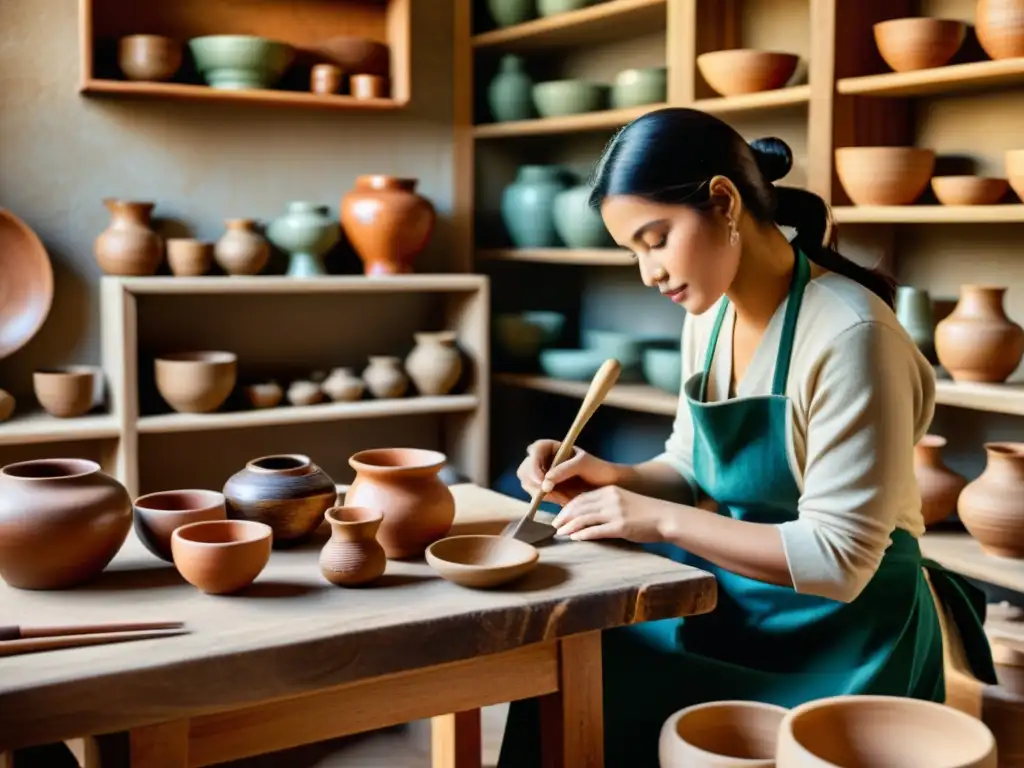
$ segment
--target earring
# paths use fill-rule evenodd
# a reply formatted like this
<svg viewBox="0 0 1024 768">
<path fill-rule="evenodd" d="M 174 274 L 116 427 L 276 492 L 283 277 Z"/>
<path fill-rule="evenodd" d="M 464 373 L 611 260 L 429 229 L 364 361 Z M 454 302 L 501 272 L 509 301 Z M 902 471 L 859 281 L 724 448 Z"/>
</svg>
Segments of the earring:
<svg viewBox="0 0 1024 768">
<path fill-rule="evenodd" d="M 734 246 L 738 243 L 739 239 L 739 234 L 736 225 L 734 221 L 730 220 L 729 225 L 730 229 L 729 236 L 729 244 Z"/>
</svg>

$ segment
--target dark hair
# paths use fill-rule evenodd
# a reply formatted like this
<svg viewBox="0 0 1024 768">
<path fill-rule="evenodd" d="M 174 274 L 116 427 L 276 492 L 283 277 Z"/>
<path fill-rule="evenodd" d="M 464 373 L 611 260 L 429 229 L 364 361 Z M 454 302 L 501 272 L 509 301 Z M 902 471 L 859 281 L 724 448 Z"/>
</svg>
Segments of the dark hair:
<svg viewBox="0 0 1024 768">
<path fill-rule="evenodd" d="M 774 137 L 758 139 L 750 144 L 734 129 L 721 119 L 694 109 L 668 108 L 649 112 L 626 125 L 610 141 L 594 171 L 590 204 L 596 209 L 610 195 L 636 195 L 659 203 L 687 205 L 706 211 L 712 206 L 707 183 L 717 174 L 728 178 L 736 187 L 748 212 L 757 222 L 781 224 L 796 229 L 795 243 L 810 259 L 826 269 L 844 275 L 866 287 L 892 307 L 894 299 L 894 284 L 887 276 L 849 260 L 836 250 L 836 234 L 830 206 L 819 196 L 806 190 L 772 184 L 786 175 L 792 167 L 792 153 L 786 142 Z"/>
</svg>

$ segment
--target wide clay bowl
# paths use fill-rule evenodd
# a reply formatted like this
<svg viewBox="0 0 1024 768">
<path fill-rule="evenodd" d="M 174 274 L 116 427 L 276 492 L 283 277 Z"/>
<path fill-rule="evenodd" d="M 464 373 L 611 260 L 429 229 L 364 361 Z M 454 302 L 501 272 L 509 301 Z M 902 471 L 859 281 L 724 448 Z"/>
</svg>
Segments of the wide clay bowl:
<svg viewBox="0 0 1024 768">
<path fill-rule="evenodd" d="M 749 49 L 733 49 L 710 52 L 699 55 L 696 60 L 699 71 L 709 86 L 724 97 L 773 90 L 784 87 L 793 76 L 799 63 L 799 56 L 790 53 Z"/>
<path fill-rule="evenodd" d="M 171 537 L 171 547 L 173 562 L 183 578 L 202 592 L 209 594 L 230 594 L 249 586 L 264 569 L 270 558 L 272 547 L 272 530 L 268 525 L 253 521 L 231 520 L 216 520 L 188 524 L 174 530 Z"/>
<path fill-rule="evenodd" d="M 963 22 L 950 19 L 920 17 L 894 19 L 876 23 L 873 28 L 875 42 L 882 58 L 896 73 L 945 66 L 959 50 L 965 38 L 966 26 Z"/>
<path fill-rule="evenodd" d="M 138 538 L 151 553 L 168 562 L 172 562 L 171 535 L 178 527 L 192 523 L 226 519 L 225 500 L 223 494 L 217 491 L 188 489 L 156 492 L 139 497 L 134 504 L 134 529 Z"/>
<path fill-rule="evenodd" d="M 127 80 L 160 82 L 170 80 L 177 72 L 181 66 L 183 58 L 182 47 L 176 40 L 161 35 L 139 34 L 122 37 L 118 45 L 118 63 L 123 75 Z"/>
<path fill-rule="evenodd" d="M 60 418 L 74 418 L 85 414 L 101 403 L 103 396 L 103 378 L 101 369 L 93 366 L 68 366 L 68 367 L 40 370 L 33 373 L 34 392 L 39 403 L 48 414 Z"/>
<path fill-rule="evenodd" d="M 53 271 L 48 254 L 39 238 L 24 222 L 8 210 L 0 209 L 0 275 L 4 275 L 0 282 L 0 359 L 14 353 L 35 336 L 49 313 L 54 293 Z"/>
<path fill-rule="evenodd" d="M 486 535 L 481 534 L 452 536 L 435 542 L 427 548 L 425 554 L 427 562 L 442 578 L 465 587 L 481 589 L 497 587 L 522 577 L 534 569 L 540 559 L 537 550 L 531 545 L 508 536 Z"/>
<path fill-rule="evenodd" d="M 1004 196 L 1009 186 L 1007 179 L 972 176 L 940 176 L 931 179 L 932 190 L 939 202 L 945 205 L 990 205 L 998 203 Z"/>
<path fill-rule="evenodd" d="M 249 35 L 212 35 L 193 38 L 188 43 L 197 67 L 209 85 L 214 88 L 233 90 L 271 88 L 276 85 L 295 58 L 295 49 L 287 43 Z"/>
<path fill-rule="evenodd" d="M 234 353 L 221 351 L 199 351 L 163 355 L 155 359 L 155 382 L 160 395 L 176 411 L 186 413 L 207 413 L 217 410 L 226 400 L 234 388 L 237 377 L 237 357 Z"/>
<path fill-rule="evenodd" d="M 390 70 L 390 49 L 386 44 L 366 38 L 355 36 L 335 36 L 324 41 L 317 45 L 316 52 L 323 58 L 337 66 L 347 75 L 360 74 L 388 77 Z"/>
<path fill-rule="evenodd" d="M 908 698 L 863 695 L 832 697 L 813 701 L 791 709 L 781 723 L 776 760 L 778 768 L 873 768 L 877 766 L 898 766 L 902 768 L 997 768 L 996 744 L 992 732 L 981 720 L 942 704 Z"/>
<path fill-rule="evenodd" d="M 779 727 L 788 710 L 780 706 L 748 701 L 716 701 L 697 705 L 680 710 L 666 720 L 661 730 L 659 742 L 659 760 L 661 768 L 774 768 Z"/>
<path fill-rule="evenodd" d="M 933 173 L 935 164 L 935 152 L 930 149 L 894 146 L 867 146 L 863 147 L 846 147 L 835 150 L 836 172 L 843 187 L 855 205 L 891 206 L 912 204 L 918 199 L 928 185 Z"/>
</svg>

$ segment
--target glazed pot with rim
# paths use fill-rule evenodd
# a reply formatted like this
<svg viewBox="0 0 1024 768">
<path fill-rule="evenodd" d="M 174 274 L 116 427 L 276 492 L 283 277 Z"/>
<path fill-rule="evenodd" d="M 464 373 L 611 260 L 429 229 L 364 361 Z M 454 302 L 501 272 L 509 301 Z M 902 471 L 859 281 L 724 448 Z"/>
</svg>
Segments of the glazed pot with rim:
<svg viewBox="0 0 1024 768">
<path fill-rule="evenodd" d="M 992 442 L 984 444 L 988 462 L 979 478 L 967 484 L 959 496 L 958 509 L 960 520 L 971 535 L 987 553 L 998 556 L 1024 560 L 1024 442 Z"/>
<path fill-rule="evenodd" d="M 48 414 L 60 418 L 73 418 L 81 416 L 102 404 L 104 397 L 104 382 L 102 369 L 96 366 L 86 366 L 82 365 L 47 369 L 35 371 L 33 375 L 34 392 L 39 403 Z"/>
<path fill-rule="evenodd" d="M 417 193 L 418 179 L 378 174 L 357 176 L 353 189 L 342 197 L 340 209 L 341 224 L 346 236 L 363 263 L 365 275 L 372 276 L 412 273 L 414 260 L 427 246 L 435 228 L 437 211 L 428 199 Z"/>
<path fill-rule="evenodd" d="M 448 459 L 438 451 L 410 448 L 383 448 L 361 451 L 351 456 L 348 462 L 357 474 L 345 495 L 345 505 L 382 510 L 384 518 L 378 533 L 378 538 L 389 560 L 422 556 L 427 546 L 447 535 L 455 516 L 455 504 L 453 494 L 437 475 Z"/>
<path fill-rule="evenodd" d="M 438 396 L 448 394 L 458 382 L 463 370 L 462 355 L 456 343 L 456 333 L 449 331 L 421 332 L 414 334 L 416 345 L 405 360 L 405 368 L 420 395 Z"/>
<path fill-rule="evenodd" d="M 234 276 L 255 275 L 261 272 L 267 264 L 270 254 L 269 242 L 256 231 L 256 222 L 250 218 L 225 219 L 226 232 L 214 244 L 214 258 L 219 266 L 228 274 Z"/>
<path fill-rule="evenodd" d="M 41 459 L 10 464 L 0 469 L 0 577 L 12 587 L 36 590 L 68 589 L 97 577 L 108 565 L 123 545 L 132 525 L 132 504 L 128 493 L 121 483 L 101 471 L 97 462 L 81 459 Z"/>
<path fill-rule="evenodd" d="M 319 564 L 322 574 L 327 581 L 338 586 L 356 586 L 369 583 L 379 578 L 386 570 L 387 559 L 384 551 L 376 536 L 384 516 L 380 510 L 361 507 L 335 506 L 325 511 L 325 518 L 331 528 L 331 537 L 321 550 L 319 557 Z"/>
<path fill-rule="evenodd" d="M 1024 0 L 979 0 L 975 9 L 975 29 L 979 43 L 986 53 L 994 60 L 1024 57 Z"/>
<path fill-rule="evenodd" d="M 777 739 L 780 725 L 788 710 L 780 706 L 750 701 L 716 701 L 690 706 L 675 713 L 663 723 L 659 739 L 659 761 L 661 768 L 774 768 Z"/>
<path fill-rule="evenodd" d="M 137 34 L 121 37 L 118 42 L 118 63 L 123 75 L 129 80 L 138 81 L 160 82 L 171 80 L 180 68 L 183 60 L 182 46 L 175 40 L 166 36 L 147 34 Z"/>
<path fill-rule="evenodd" d="M 221 407 L 234 389 L 237 379 L 237 357 L 234 353 L 223 351 L 199 351 L 167 354 L 157 357 L 154 362 L 156 386 L 160 395 L 175 411 L 183 413 L 210 413 Z"/>
<path fill-rule="evenodd" d="M 950 469 L 943 461 L 942 450 L 947 444 L 946 438 L 938 435 L 929 434 L 922 437 L 915 447 L 914 460 L 915 475 L 922 501 L 922 514 L 926 527 L 933 525 L 951 516 L 957 509 L 958 499 L 967 482 L 966 478 Z"/>
<path fill-rule="evenodd" d="M 402 397 L 408 389 L 409 379 L 402 367 L 402 360 L 395 356 L 378 355 L 369 357 L 369 363 L 362 373 L 362 377 L 373 397 L 381 399 Z"/>
<path fill-rule="evenodd" d="M 240 520 L 212 520 L 192 523 L 175 528 L 171 536 L 171 548 L 174 565 L 185 580 L 206 594 L 221 595 L 233 594 L 251 585 L 268 564 L 272 552 L 273 533 L 269 526 L 259 522 Z"/>
<path fill-rule="evenodd" d="M 171 535 L 180 526 L 196 522 L 226 519 L 225 499 L 221 492 L 198 489 L 156 491 L 139 497 L 134 502 L 134 528 L 136 535 L 147 549 L 157 557 L 168 562 L 172 562 Z"/>
<path fill-rule="evenodd" d="M 244 468 L 230 477 L 223 488 L 229 518 L 261 522 L 270 526 L 273 531 L 274 546 L 282 548 L 297 544 L 307 539 L 322 522 L 325 511 L 335 505 L 338 493 L 334 481 L 307 456 L 300 454 L 280 454 L 260 457 L 248 462 Z"/>
<path fill-rule="evenodd" d="M 151 227 L 151 215 L 156 203 L 128 201 L 106 197 L 103 201 L 111 216 L 107 229 L 99 235 L 94 245 L 95 258 L 103 272 L 109 275 L 132 276 L 153 276 L 157 271 L 163 258 L 163 240 Z"/>
<path fill-rule="evenodd" d="M 1003 303 L 1007 288 L 998 286 L 962 285 L 959 300 L 952 313 L 937 324 L 935 334 L 935 343 L 938 360 L 956 382 L 1003 383 L 1017 368 L 1024 354 L 1024 329 L 1006 315 Z"/>
<path fill-rule="evenodd" d="M 289 254 L 288 276 L 302 278 L 313 277 L 326 274 L 323 259 L 325 253 L 338 242 L 340 235 L 339 225 L 327 214 L 327 206 L 305 201 L 292 201 L 287 204 L 286 213 L 271 223 L 267 229 L 267 237 L 276 247 Z"/>
</svg>

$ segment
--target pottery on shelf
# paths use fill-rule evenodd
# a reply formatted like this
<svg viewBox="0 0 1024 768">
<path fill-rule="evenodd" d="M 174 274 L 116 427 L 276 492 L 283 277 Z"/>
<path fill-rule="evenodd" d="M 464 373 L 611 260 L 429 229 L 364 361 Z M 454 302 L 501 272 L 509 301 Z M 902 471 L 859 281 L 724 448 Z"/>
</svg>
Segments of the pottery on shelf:
<svg viewBox="0 0 1024 768">
<path fill-rule="evenodd" d="M 541 370 L 548 376 L 558 379 L 574 381 L 588 381 L 595 375 L 608 356 L 600 351 L 592 349 L 561 349 L 553 348 L 541 350 L 539 354 L 539 362 Z"/>
<path fill-rule="evenodd" d="M 975 28 L 979 44 L 993 60 L 1024 57 L 1024 0 L 978 0 L 975 11 Z"/>
<path fill-rule="evenodd" d="M 171 537 L 174 530 L 180 526 L 196 522 L 226 519 L 225 500 L 222 493 L 209 490 L 190 489 L 155 492 L 141 496 L 134 501 L 134 529 L 138 538 L 151 553 L 165 561 L 172 562 Z"/>
<path fill-rule="evenodd" d="M 355 74 L 350 77 L 350 93 L 354 98 L 361 99 L 374 99 L 387 97 L 388 91 L 388 82 L 386 78 L 377 75 L 363 74 Z"/>
<path fill-rule="evenodd" d="M 323 577 L 331 583 L 340 586 L 356 586 L 373 582 L 386 571 L 387 559 L 383 548 L 377 540 L 377 533 L 383 519 L 381 510 L 362 507 L 335 506 L 325 511 L 325 518 L 331 528 L 331 536 L 320 552 L 319 564 Z"/>
<path fill-rule="evenodd" d="M 118 481 L 102 472 L 96 462 L 80 459 L 43 459 L 10 464 L 0 469 L 0 577 L 12 587 L 42 590 L 66 589 L 88 581 L 103 571 L 123 545 L 132 526 L 132 504 L 127 491 Z"/>
<path fill-rule="evenodd" d="M 621 109 L 659 103 L 667 101 L 667 67 L 648 67 L 623 70 L 617 74 L 612 85 L 610 96 L 610 106 L 614 109 Z"/>
<path fill-rule="evenodd" d="M 935 334 L 935 343 L 938 360 L 955 381 L 1002 383 L 1015 371 L 1024 353 L 1024 330 L 1006 315 L 1003 304 L 1006 287 L 962 285 L 958 303 L 951 314 L 937 324 Z"/>
<path fill-rule="evenodd" d="M 985 444 L 987 462 L 984 470 L 978 478 L 967 484 L 959 496 L 958 505 L 959 516 L 966 529 L 988 554 L 1017 559 L 1024 559 L 1024 442 L 995 442 Z"/>
<path fill-rule="evenodd" d="M 103 202 L 112 216 L 107 229 L 99 235 L 94 244 L 95 257 L 101 269 L 108 275 L 135 276 L 151 276 L 157 272 L 163 257 L 163 241 L 151 227 L 151 215 L 156 203 L 127 201 L 107 197 Z"/>
<path fill-rule="evenodd" d="M 209 35 L 192 38 L 188 43 L 197 68 L 211 88 L 231 90 L 268 89 L 276 85 L 295 58 L 295 49 L 287 43 L 251 35 Z"/>
<path fill-rule="evenodd" d="M 419 393 L 423 395 L 439 396 L 448 394 L 459 380 L 463 370 L 462 354 L 456 344 L 456 333 L 448 331 L 440 332 L 422 332 L 414 334 L 415 346 L 405 360 L 405 369 Z"/>
<path fill-rule="evenodd" d="M 320 384 L 310 380 L 296 380 L 289 385 L 286 395 L 289 402 L 294 406 L 301 406 L 314 405 L 323 401 L 324 395 Z"/>
<path fill-rule="evenodd" d="M 213 258 L 213 244 L 190 238 L 173 238 L 166 241 L 166 251 L 168 264 L 173 275 L 178 276 L 199 276 L 204 275 L 212 268 Z"/>
<path fill-rule="evenodd" d="M 321 64 L 312 66 L 310 77 L 310 91 L 317 94 L 326 95 L 339 93 L 342 87 L 344 74 L 341 68 L 332 64 Z"/>
<path fill-rule="evenodd" d="M 873 25 L 874 40 L 882 59 L 896 72 L 903 72 L 945 66 L 959 50 L 965 39 L 966 25 L 959 20 L 924 17 L 913 17 L 886 20 Z"/>
<path fill-rule="evenodd" d="M 9 419 L 14 413 L 16 405 L 16 399 L 10 393 L 5 390 L 0 389 L 0 423 Z"/>
<path fill-rule="evenodd" d="M 387 44 L 371 39 L 352 35 L 339 35 L 324 40 L 316 46 L 315 52 L 328 61 L 339 67 L 343 72 L 387 77 L 390 73 L 390 50 Z"/>
<path fill-rule="evenodd" d="M 171 538 L 172 557 L 176 568 L 183 578 L 202 592 L 217 595 L 233 594 L 252 584 L 269 562 L 274 536 L 269 526 L 258 522 L 237 520 L 212 520 L 187 524 L 175 529 Z"/>
<path fill-rule="evenodd" d="M 138 34 L 121 37 L 118 42 L 118 63 L 122 73 L 127 80 L 140 81 L 159 82 L 171 80 L 181 67 L 183 56 L 181 45 L 175 40 L 161 35 Z"/>
<path fill-rule="evenodd" d="M 888 146 L 863 146 L 859 147 L 844 147 L 835 150 L 836 173 L 844 189 L 854 204 L 884 206 L 907 205 L 915 202 L 925 190 L 933 174 L 935 163 L 935 150 L 912 147 Z"/>
<path fill-rule="evenodd" d="M 53 270 L 48 253 L 37 234 L 9 210 L 0 209 L 0 272 L 3 276 L 3 297 L 0 301 L 0 359 L 11 355 L 34 337 L 48 316 L 52 303 L 54 288 Z"/>
<path fill-rule="evenodd" d="M 641 363 L 643 376 L 649 384 L 668 393 L 677 395 L 681 393 L 682 379 L 682 355 L 680 349 L 664 349 L 651 347 L 643 350 Z"/>
<path fill-rule="evenodd" d="M 276 247 L 289 254 L 288 276 L 304 278 L 326 274 L 323 259 L 324 254 L 337 243 L 340 237 L 340 229 L 334 218 L 328 215 L 326 206 L 304 201 L 292 201 L 287 204 L 286 213 L 271 223 L 266 230 L 267 237 Z"/>
<path fill-rule="evenodd" d="M 1009 184 L 1019 198 L 1024 199 L 1024 149 L 1013 149 L 1005 151 L 1004 160 L 1005 174 Z"/>
<path fill-rule="evenodd" d="M 425 552 L 426 561 L 436 573 L 447 580 L 468 588 L 485 589 L 501 586 L 523 577 L 535 569 L 539 560 L 539 553 L 533 545 L 508 536 L 475 534 L 454 536 L 441 539 L 428 546 Z"/>
<path fill-rule="evenodd" d="M 992 205 L 998 203 L 1004 196 L 1009 186 L 1006 179 L 964 175 L 934 176 L 931 181 L 932 190 L 940 203 L 944 205 Z"/>
<path fill-rule="evenodd" d="M 366 384 L 361 377 L 357 376 L 351 367 L 335 367 L 320 385 L 321 389 L 332 401 L 339 402 L 355 401 L 361 399 L 366 388 Z"/>
<path fill-rule="evenodd" d="M 564 116 L 600 111 L 607 108 L 610 89 L 606 84 L 577 79 L 565 79 L 534 84 L 532 91 L 534 105 L 538 114 L 544 118 Z"/>
<path fill-rule="evenodd" d="M 924 355 L 930 359 L 934 357 L 934 326 L 931 297 L 927 291 L 911 286 L 900 285 L 896 287 L 895 304 L 895 310 L 898 321 Z"/>
<path fill-rule="evenodd" d="M 661 729 L 658 743 L 660 768 L 775 768 L 775 753 L 780 725 L 788 710 L 780 706 L 752 701 L 726 701 L 704 702 L 673 713 L 664 723 Z"/>
<path fill-rule="evenodd" d="M 531 119 L 536 116 L 532 95 L 533 81 L 526 71 L 524 57 L 514 54 L 505 54 L 500 58 L 498 71 L 489 83 L 487 90 L 487 102 L 493 119 L 497 122 L 502 122 Z"/>
<path fill-rule="evenodd" d="M 447 460 L 445 455 L 437 451 L 408 448 L 386 448 L 361 451 L 350 457 L 349 462 L 356 475 L 345 496 L 345 505 L 382 510 L 384 518 L 377 536 L 389 560 L 421 556 L 428 545 L 447 535 L 455 516 L 454 496 L 437 475 Z"/>
<path fill-rule="evenodd" d="M 559 238 L 570 248 L 589 249 L 614 247 L 614 241 L 607 229 L 599 212 L 593 209 L 588 202 L 593 188 L 587 184 L 579 184 L 556 194 L 552 211 L 554 227 Z"/>
<path fill-rule="evenodd" d="M 264 408 L 272 408 L 278 406 L 284 398 L 284 389 L 275 381 L 267 381 L 246 385 L 245 390 L 246 397 L 252 407 L 257 409 Z"/>
<path fill-rule="evenodd" d="M 261 457 L 248 462 L 244 468 L 230 477 L 223 488 L 229 518 L 264 522 L 272 528 L 274 535 L 274 545 L 283 547 L 298 543 L 308 538 L 322 521 L 324 512 L 336 503 L 337 491 L 334 481 L 307 456 L 299 454 L 281 454 Z"/>
<path fill-rule="evenodd" d="M 432 203 L 416 192 L 418 180 L 384 175 L 364 175 L 358 177 L 352 190 L 342 197 L 340 209 L 341 224 L 346 236 L 363 263 L 365 275 L 412 273 L 413 261 L 426 247 L 433 233 L 436 221 L 436 212 Z"/>
<path fill-rule="evenodd" d="M 376 398 L 381 399 L 402 397 L 408 389 L 409 379 L 402 367 L 402 360 L 395 356 L 370 356 L 368 365 L 362 373 L 362 377 L 371 395 Z"/>
<path fill-rule="evenodd" d="M 640 365 L 642 356 L 642 346 L 640 341 L 636 336 L 624 332 L 601 329 L 587 329 L 581 332 L 582 347 L 601 353 L 606 358 L 615 358 L 621 365 L 624 373 L 635 373 L 635 369 Z"/>
<path fill-rule="evenodd" d="M 578 10 L 592 4 L 596 0 L 536 0 L 537 5 L 538 15 L 542 17 L 546 17 Z"/>
<path fill-rule="evenodd" d="M 255 275 L 262 271 L 269 260 L 270 250 L 266 239 L 256 231 L 254 221 L 250 219 L 225 219 L 226 231 L 214 245 L 214 257 L 217 263 L 227 274 L 235 276 L 246 275 Z"/>
<path fill-rule="evenodd" d="M 234 353 L 222 351 L 198 351 L 161 355 L 155 359 L 155 381 L 158 392 L 171 408 L 180 413 L 210 413 L 221 407 L 234 389 L 237 378 L 237 357 Z"/>
<path fill-rule="evenodd" d="M 85 414 L 102 403 L 104 396 L 104 382 L 102 370 L 95 366 L 67 366 L 60 368 L 45 369 L 34 372 L 33 377 L 34 394 L 39 403 L 48 414 L 60 418 L 75 418 Z"/>
<path fill-rule="evenodd" d="M 555 228 L 554 213 L 555 198 L 569 186 L 562 167 L 550 165 L 524 165 L 519 168 L 515 181 L 503 189 L 500 208 L 502 220 L 514 246 L 518 248 L 548 248 L 563 245 Z"/>
<path fill-rule="evenodd" d="M 922 437 L 915 447 L 914 460 L 915 474 L 922 502 L 922 515 L 926 526 L 931 526 L 951 516 L 957 509 L 958 497 L 967 483 L 966 478 L 950 469 L 942 460 L 942 451 L 948 442 L 945 437 L 929 434 Z"/>
<path fill-rule="evenodd" d="M 732 96 L 774 90 L 784 87 L 794 75 L 800 60 L 799 56 L 790 53 L 749 49 L 730 49 L 707 52 L 696 57 L 697 68 L 709 86 L 722 96 Z"/>
<path fill-rule="evenodd" d="M 487 10 L 498 28 L 505 27 L 526 22 L 536 17 L 536 7 L 535 0 L 486 0 Z"/>
</svg>

